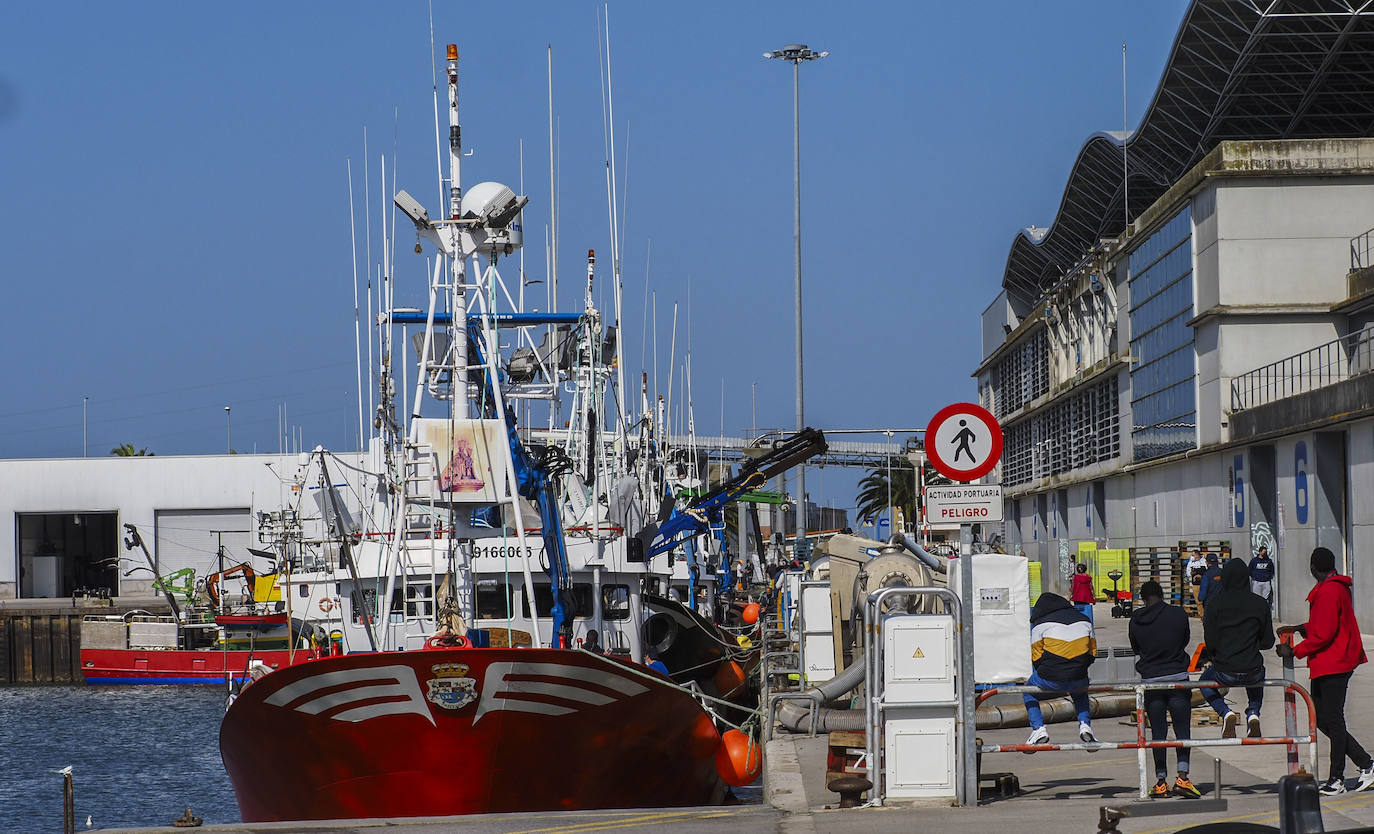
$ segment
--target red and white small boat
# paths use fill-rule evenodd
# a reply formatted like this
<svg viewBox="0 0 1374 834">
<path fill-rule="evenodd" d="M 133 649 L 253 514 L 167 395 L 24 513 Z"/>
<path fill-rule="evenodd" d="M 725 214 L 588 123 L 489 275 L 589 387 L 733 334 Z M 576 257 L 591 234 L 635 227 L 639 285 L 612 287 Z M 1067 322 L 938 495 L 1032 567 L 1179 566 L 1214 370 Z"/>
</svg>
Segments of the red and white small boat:
<svg viewBox="0 0 1374 834">
<path fill-rule="evenodd" d="M 442 815 L 535 810 L 689 806 L 720 803 L 726 789 L 715 764 L 721 740 L 711 717 L 690 694 L 644 666 L 573 649 L 486 649 L 466 647 L 345 655 L 282 669 L 246 685 L 230 706 L 221 726 L 220 750 L 245 822 Z"/>
<path fill-rule="evenodd" d="M 81 669 L 88 685 L 222 684 L 249 679 L 252 667 L 273 670 L 320 657 L 329 652 L 329 646 L 317 647 L 301 637 L 299 621 L 294 628 L 285 613 L 259 614 L 224 614 L 204 623 L 182 623 L 175 617 L 132 612 L 122 616 L 87 616 L 82 623 Z"/>
</svg>

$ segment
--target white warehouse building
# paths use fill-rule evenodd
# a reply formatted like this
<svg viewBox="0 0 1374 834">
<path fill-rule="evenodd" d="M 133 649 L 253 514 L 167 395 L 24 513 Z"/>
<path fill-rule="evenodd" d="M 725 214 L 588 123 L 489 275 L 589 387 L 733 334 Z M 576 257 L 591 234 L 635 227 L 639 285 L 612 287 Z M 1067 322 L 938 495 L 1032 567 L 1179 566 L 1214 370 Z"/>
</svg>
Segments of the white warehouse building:
<svg viewBox="0 0 1374 834">
<path fill-rule="evenodd" d="M 164 577 L 190 567 L 198 578 L 251 558 L 246 548 L 264 548 L 258 536 L 258 513 L 299 507 L 303 516 L 319 516 L 309 495 L 303 503 L 290 486 L 301 460 L 297 455 L 160 456 L 0 460 L 0 598 L 59 598 L 77 595 L 146 596 L 152 593 L 152 573 L 141 550 L 125 548 L 126 524 L 133 524 Z M 344 460 L 357 464 L 358 455 L 346 455 Z M 271 567 L 257 558 L 254 568 Z"/>
<path fill-rule="evenodd" d="M 1200 544 L 1247 559 L 1263 543 L 1278 558 L 1277 615 L 1288 622 L 1305 620 L 1309 552 L 1319 544 L 1335 552 L 1340 571 L 1354 575 L 1357 601 L 1374 591 L 1374 362 L 1374 138 L 1374 104 L 1374 88 L 1349 82 L 1358 51 L 1374 48 L 1370 34 L 1309 38 L 1303 49 L 1329 52 L 1298 66 L 1282 40 L 1312 22 L 1198 0 L 1187 13 L 1151 108 L 1124 145 L 1121 134 L 1097 134 L 1080 150 L 1053 226 L 1018 233 L 1008 257 L 1000 292 L 982 316 L 982 358 L 975 370 L 981 402 L 1003 423 L 1005 442 L 999 470 L 1006 503 L 1002 535 L 1009 549 L 1040 562 L 1047 589 L 1064 586 L 1070 559 L 1082 546 L 1180 552 Z M 1224 14 L 1237 42 L 1230 67 L 1191 58 Z"/>
</svg>

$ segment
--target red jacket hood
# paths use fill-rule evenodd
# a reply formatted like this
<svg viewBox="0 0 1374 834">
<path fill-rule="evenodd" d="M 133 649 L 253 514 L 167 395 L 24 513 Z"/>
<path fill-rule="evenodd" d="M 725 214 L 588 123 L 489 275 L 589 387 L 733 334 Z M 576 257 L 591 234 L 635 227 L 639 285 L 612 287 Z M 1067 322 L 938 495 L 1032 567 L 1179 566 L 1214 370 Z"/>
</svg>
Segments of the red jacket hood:
<svg viewBox="0 0 1374 834">
<path fill-rule="evenodd" d="M 1337 583 L 1345 586 L 1347 590 L 1353 594 L 1353 579 L 1349 576 L 1337 574 L 1332 574 L 1324 580 L 1316 584 L 1306 597 L 1310 604 L 1316 597 L 1319 590 L 1328 583 Z"/>
</svg>

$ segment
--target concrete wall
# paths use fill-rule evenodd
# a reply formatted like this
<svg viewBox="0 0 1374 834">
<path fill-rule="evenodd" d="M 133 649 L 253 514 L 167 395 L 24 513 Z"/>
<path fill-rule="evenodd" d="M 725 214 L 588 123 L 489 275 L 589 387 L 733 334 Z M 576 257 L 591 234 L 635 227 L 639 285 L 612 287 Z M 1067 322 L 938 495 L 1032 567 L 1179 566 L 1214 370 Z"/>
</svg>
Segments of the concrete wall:
<svg viewBox="0 0 1374 834">
<path fill-rule="evenodd" d="M 254 513 L 296 505 L 297 499 L 279 477 L 292 478 L 299 463 L 295 455 L 221 455 L 213 456 L 0 460 L 0 598 L 11 598 L 17 595 L 18 557 L 17 515 L 27 513 L 116 512 L 119 535 L 123 535 L 123 523 L 137 524 L 150 550 L 154 547 L 154 520 L 156 511 L 250 507 Z M 151 585 L 142 573 L 121 581 L 121 589 L 143 591 Z M 137 552 L 129 553 L 120 543 L 118 550 L 126 559 L 120 573 L 143 560 Z M 351 480 L 352 472 L 330 472 L 336 484 Z M 301 506 L 303 516 L 317 514 L 312 500 Z M 351 465 L 358 465 L 358 455 L 344 456 Z"/>
<path fill-rule="evenodd" d="M 1366 231 L 1374 220 L 1374 180 L 1359 175 L 1334 178 L 1296 177 L 1227 178 L 1216 186 L 1220 284 L 1217 299 L 1225 305 L 1333 303 L 1347 297 L 1346 275 L 1349 269 L 1349 239 Z"/>
</svg>

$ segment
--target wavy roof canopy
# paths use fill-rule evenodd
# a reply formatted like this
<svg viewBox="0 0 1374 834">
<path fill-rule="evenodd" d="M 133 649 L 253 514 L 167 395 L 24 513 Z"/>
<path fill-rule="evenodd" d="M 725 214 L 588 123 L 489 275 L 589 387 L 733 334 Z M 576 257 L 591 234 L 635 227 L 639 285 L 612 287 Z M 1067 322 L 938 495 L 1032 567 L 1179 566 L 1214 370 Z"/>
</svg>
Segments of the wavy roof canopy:
<svg viewBox="0 0 1374 834">
<path fill-rule="evenodd" d="M 1183 20 L 1155 95 L 1141 123 L 1127 141 L 1129 212 L 1136 218 L 1220 141 L 1296 138 L 1336 138 L 1374 135 L 1374 0 L 1194 0 Z M 1102 238 L 1123 232 L 1122 134 L 1101 132 L 1089 137 L 1076 158 L 1052 227 L 1023 230 L 1013 240 L 1002 283 L 1008 291 L 1035 300 Z"/>
</svg>

